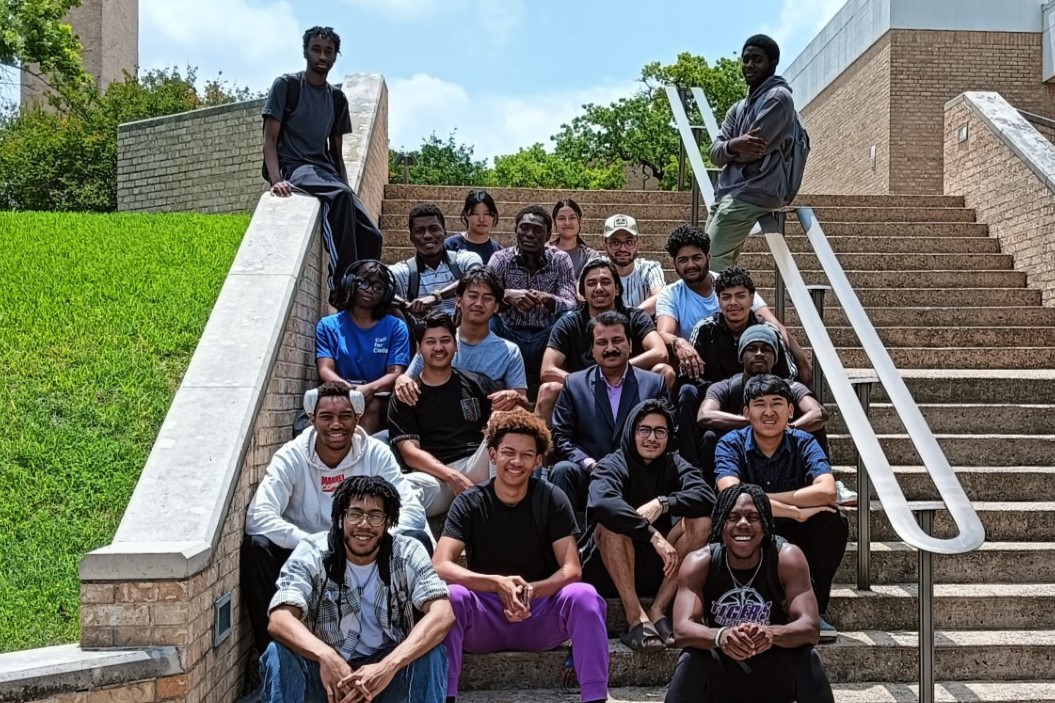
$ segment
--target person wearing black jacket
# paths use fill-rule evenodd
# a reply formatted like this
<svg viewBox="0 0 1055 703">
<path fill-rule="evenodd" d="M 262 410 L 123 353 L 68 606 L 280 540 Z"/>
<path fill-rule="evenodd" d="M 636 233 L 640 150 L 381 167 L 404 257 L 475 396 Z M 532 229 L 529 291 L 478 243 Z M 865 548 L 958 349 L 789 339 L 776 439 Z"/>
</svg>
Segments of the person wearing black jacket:
<svg viewBox="0 0 1055 703">
<path fill-rule="evenodd" d="M 620 448 L 600 460 L 593 470 L 589 486 L 586 539 L 583 551 L 583 579 L 605 597 L 620 597 L 630 630 L 619 639 L 634 650 L 660 648 L 673 643 L 672 628 L 665 612 L 676 594 L 678 564 L 685 556 L 707 544 L 711 528 L 710 514 L 714 504 L 714 494 L 697 469 L 668 447 L 676 426 L 672 409 L 664 400 L 648 399 L 635 406 L 624 429 Z M 655 598 L 647 613 L 640 602 L 641 596 Z"/>
</svg>

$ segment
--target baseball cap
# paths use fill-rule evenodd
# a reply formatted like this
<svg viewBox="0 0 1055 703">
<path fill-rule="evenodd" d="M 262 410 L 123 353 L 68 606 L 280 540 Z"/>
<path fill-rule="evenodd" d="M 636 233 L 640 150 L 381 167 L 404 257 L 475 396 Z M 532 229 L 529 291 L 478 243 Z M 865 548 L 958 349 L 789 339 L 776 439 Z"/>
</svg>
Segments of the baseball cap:
<svg viewBox="0 0 1055 703">
<path fill-rule="evenodd" d="M 604 226 L 603 234 L 606 239 L 610 237 L 617 232 L 622 231 L 627 232 L 635 237 L 639 236 L 636 220 L 632 217 L 622 214 L 616 214 L 606 219 Z"/>
</svg>

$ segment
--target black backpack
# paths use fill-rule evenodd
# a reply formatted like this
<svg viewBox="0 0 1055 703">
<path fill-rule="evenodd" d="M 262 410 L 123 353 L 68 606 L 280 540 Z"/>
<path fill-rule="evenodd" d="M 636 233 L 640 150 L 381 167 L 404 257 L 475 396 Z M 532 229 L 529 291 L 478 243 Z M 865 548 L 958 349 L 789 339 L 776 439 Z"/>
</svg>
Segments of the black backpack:
<svg viewBox="0 0 1055 703">
<path fill-rule="evenodd" d="M 417 255 L 410 258 L 407 263 L 409 272 L 406 303 L 417 299 L 420 289 L 420 272 L 418 268 Z M 455 280 L 460 280 L 462 276 L 462 271 L 449 251 L 444 251 L 444 259 L 448 265 L 451 273 Z"/>
<path fill-rule="evenodd" d="M 304 73 L 303 71 L 291 74 L 285 74 L 279 78 L 286 84 L 286 98 L 276 144 L 282 139 L 282 134 L 290 116 L 296 109 L 299 103 L 300 95 L 300 86 Z M 340 87 L 329 84 L 335 124 L 342 114 L 348 110 L 347 99 Z M 264 180 L 270 183 L 266 162 L 262 162 L 261 173 Z M 330 154 L 331 161 L 336 165 L 336 155 Z"/>
</svg>

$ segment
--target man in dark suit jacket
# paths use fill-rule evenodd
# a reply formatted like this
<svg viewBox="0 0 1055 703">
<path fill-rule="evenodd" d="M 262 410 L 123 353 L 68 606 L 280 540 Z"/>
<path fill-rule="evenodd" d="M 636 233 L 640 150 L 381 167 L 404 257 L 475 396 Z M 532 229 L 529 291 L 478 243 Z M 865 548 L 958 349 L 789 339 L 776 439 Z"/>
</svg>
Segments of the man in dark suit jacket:
<svg viewBox="0 0 1055 703">
<path fill-rule="evenodd" d="M 551 481 L 565 492 L 576 511 L 585 511 L 590 473 L 597 461 L 618 448 L 630 411 L 643 400 L 653 398 L 670 399 L 664 378 L 659 374 L 630 366 L 630 323 L 626 316 L 616 311 L 607 311 L 591 319 L 588 329 L 592 340 L 592 352 L 596 365 L 569 375 L 557 401 L 553 416 L 553 434 L 556 446 L 555 457 L 560 460 L 552 469 Z"/>
</svg>

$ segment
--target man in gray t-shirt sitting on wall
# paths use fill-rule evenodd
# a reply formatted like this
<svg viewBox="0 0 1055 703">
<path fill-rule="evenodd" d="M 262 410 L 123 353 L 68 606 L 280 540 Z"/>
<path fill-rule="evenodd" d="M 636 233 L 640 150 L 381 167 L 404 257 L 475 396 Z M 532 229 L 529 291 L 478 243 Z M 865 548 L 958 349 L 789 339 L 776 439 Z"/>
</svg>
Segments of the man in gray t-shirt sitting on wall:
<svg viewBox="0 0 1055 703">
<path fill-rule="evenodd" d="M 298 191 L 312 195 L 322 200 L 324 219 L 323 231 L 329 270 L 328 284 L 332 290 L 347 268 L 358 259 L 381 259 L 382 234 L 350 187 L 342 154 L 343 135 L 352 132 L 347 100 L 340 88 L 327 84 L 327 77 L 340 51 L 340 38 L 330 27 L 312 27 L 303 35 L 303 52 L 307 63 L 304 71 L 278 77 L 273 83 L 262 112 L 264 123 L 264 177 L 270 182 L 272 195 L 287 197 Z"/>
</svg>

